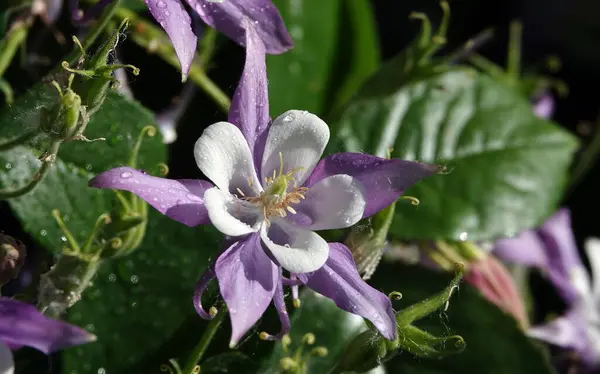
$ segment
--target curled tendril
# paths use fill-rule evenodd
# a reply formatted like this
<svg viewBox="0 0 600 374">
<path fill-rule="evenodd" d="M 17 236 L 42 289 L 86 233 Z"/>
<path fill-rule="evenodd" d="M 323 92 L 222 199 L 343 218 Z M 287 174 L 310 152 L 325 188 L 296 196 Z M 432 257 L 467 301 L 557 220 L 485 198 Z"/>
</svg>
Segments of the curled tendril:
<svg viewBox="0 0 600 374">
<path fill-rule="evenodd" d="M 182 374 L 181 371 L 180 367 L 178 363 L 175 359 L 170 359 L 168 364 L 164 364 L 160 365 L 160 371 L 163 372 L 170 374 Z M 195 373 L 199 373 L 199 370 L 198 372 Z"/>
<path fill-rule="evenodd" d="M 298 364 L 293 358 L 289 357 L 285 357 L 280 360 L 280 368 L 285 371 L 290 371 L 296 369 L 298 366 Z"/>
<path fill-rule="evenodd" d="M 418 206 L 420 204 L 420 200 L 418 198 L 411 196 L 401 196 L 402 199 L 407 200 L 414 206 Z"/>
<path fill-rule="evenodd" d="M 401 300 L 403 296 L 400 292 L 396 291 L 392 291 L 388 296 L 390 300 L 395 301 Z"/>
<path fill-rule="evenodd" d="M 159 175 L 163 177 L 168 175 L 169 171 L 169 169 L 167 165 L 163 163 L 159 163 L 158 165 L 157 163 L 158 173 Z"/>
<path fill-rule="evenodd" d="M 284 334 L 281 340 L 281 342 L 283 351 L 286 352 L 288 351 L 288 347 L 290 346 L 292 342 L 291 338 L 288 334 Z"/>
<path fill-rule="evenodd" d="M 132 150 L 129 161 L 129 166 L 136 169 L 137 159 L 137 155 L 139 152 L 144 136 L 153 137 L 156 135 L 157 131 L 156 127 L 152 125 L 148 125 L 143 127 L 139 134 L 136 142 Z"/>
<path fill-rule="evenodd" d="M 161 366 L 160 364 L 160 370 L 161 372 L 165 372 L 169 374 L 176 374 L 172 367 L 166 364 L 162 364 Z"/>
<path fill-rule="evenodd" d="M 111 248 L 115 249 L 119 249 L 123 244 L 123 240 L 121 238 L 115 237 L 117 238 L 113 238 L 109 241 Z"/>
<path fill-rule="evenodd" d="M 315 347 L 310 353 L 310 355 L 315 356 L 322 357 L 326 357 L 328 354 L 328 350 L 327 348 L 322 346 L 317 346 L 319 347 Z"/>
<path fill-rule="evenodd" d="M 316 338 L 314 334 L 312 333 L 308 333 L 304 335 L 302 339 L 302 342 L 308 345 L 313 345 L 315 342 Z"/>
<path fill-rule="evenodd" d="M 140 133 L 140 136 L 144 136 L 145 135 L 150 137 L 154 137 L 156 135 L 157 131 L 156 127 L 152 125 L 148 125 L 143 127 Z"/>
</svg>

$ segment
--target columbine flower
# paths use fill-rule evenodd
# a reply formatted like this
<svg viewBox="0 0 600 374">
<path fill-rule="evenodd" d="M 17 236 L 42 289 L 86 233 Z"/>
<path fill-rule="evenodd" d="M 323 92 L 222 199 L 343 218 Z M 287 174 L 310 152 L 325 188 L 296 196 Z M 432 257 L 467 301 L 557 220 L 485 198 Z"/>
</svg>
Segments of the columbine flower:
<svg viewBox="0 0 600 374">
<path fill-rule="evenodd" d="M 494 250 L 496 255 L 506 261 L 535 267 L 541 270 L 550 280 L 568 307 L 567 313 L 545 325 L 532 327 L 527 333 L 531 336 L 564 348 L 571 349 L 578 353 L 587 365 L 600 365 L 600 239 L 589 239 L 586 243 L 585 248 L 595 276 L 593 285 L 587 271 L 580 258 L 571 227 L 570 215 L 568 209 L 561 209 L 538 229 L 524 232 L 515 238 L 499 240 Z"/>
<path fill-rule="evenodd" d="M 280 54 L 292 48 L 293 42 L 278 11 L 271 0 L 186 0 L 188 5 L 193 9 L 206 24 L 221 32 L 240 45 L 245 45 L 244 19 L 249 19 L 265 46 L 267 54 Z M 169 36 L 179 59 L 184 76 L 188 74 L 196 50 L 197 38 L 192 29 L 190 16 L 183 6 L 181 0 L 144 0 L 152 15 Z M 101 0 L 95 6 L 95 11 L 87 11 L 86 17 L 96 13 L 113 0 Z M 77 9 L 79 0 L 71 0 L 73 9 Z M 75 15 L 81 13 L 75 11 Z"/>
<path fill-rule="evenodd" d="M 243 74 L 233 98 L 228 122 L 219 122 L 208 127 L 196 143 L 194 152 L 199 169 L 215 184 L 199 180 L 171 180 L 154 177 L 130 168 L 121 167 L 102 173 L 91 181 L 90 186 L 127 190 L 138 195 L 162 213 L 189 226 L 212 223 L 216 228 L 232 239 L 229 245 L 203 275 L 198 284 L 194 303 L 201 317 L 212 318 L 201 306 L 201 296 L 209 281 L 216 276 L 222 296 L 227 304 L 232 324 L 231 344 L 235 345 L 248 330 L 257 322 L 272 300 L 282 320 L 282 331 L 278 336 L 262 335 L 266 339 L 276 339 L 289 330 L 290 324 L 284 302 L 283 285 L 291 285 L 295 294 L 298 284 L 304 284 L 334 301 L 341 308 L 370 320 L 386 338 L 391 339 L 396 335 L 394 316 L 390 301 L 386 296 L 365 283 L 360 277 L 348 248 L 339 243 L 328 243 L 313 231 L 349 227 L 364 217 L 372 215 L 395 201 L 405 189 L 417 181 L 436 172 L 436 166 L 394 159 L 390 160 L 359 153 L 338 153 L 318 161 L 330 137 L 327 125 L 315 115 L 304 111 L 291 110 L 270 122 L 265 59 L 265 47 L 251 23 L 247 23 L 246 60 Z M 282 276 L 282 269 L 290 273 L 289 277 Z"/>
<path fill-rule="evenodd" d="M 0 374 L 14 374 L 14 364 L 11 350 L 18 349 L 23 346 L 29 346 L 48 354 L 63 348 L 88 343 L 96 340 L 95 336 L 82 329 L 64 322 L 47 318 L 38 312 L 33 306 L 5 297 L 0 297 Z"/>
</svg>

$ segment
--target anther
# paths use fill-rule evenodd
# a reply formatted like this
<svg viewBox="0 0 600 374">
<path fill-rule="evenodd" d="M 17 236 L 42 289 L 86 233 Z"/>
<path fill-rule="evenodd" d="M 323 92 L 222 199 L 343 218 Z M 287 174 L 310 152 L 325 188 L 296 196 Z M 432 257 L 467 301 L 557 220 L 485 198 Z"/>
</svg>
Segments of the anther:
<svg viewBox="0 0 600 374">
<path fill-rule="evenodd" d="M 218 313 L 218 309 L 216 307 L 212 306 L 209 309 L 209 314 L 213 319 Z"/>
<path fill-rule="evenodd" d="M 293 302 L 293 306 L 296 308 L 300 308 L 301 304 L 301 300 L 299 299 L 294 299 Z"/>
<path fill-rule="evenodd" d="M 263 331 L 259 333 L 259 338 L 262 340 L 269 340 L 273 337 L 271 335 L 264 331 Z"/>
<path fill-rule="evenodd" d="M 290 206 L 286 206 L 286 210 L 293 214 L 297 214 L 297 212 Z"/>
</svg>

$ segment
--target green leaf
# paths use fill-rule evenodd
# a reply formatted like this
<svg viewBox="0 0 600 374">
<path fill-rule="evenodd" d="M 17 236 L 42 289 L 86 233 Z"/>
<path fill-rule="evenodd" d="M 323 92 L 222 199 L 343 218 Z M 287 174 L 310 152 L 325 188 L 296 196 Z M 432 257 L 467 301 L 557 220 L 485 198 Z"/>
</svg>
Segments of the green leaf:
<svg viewBox="0 0 600 374">
<path fill-rule="evenodd" d="M 299 0 L 295 1 L 281 0 L 273 1 L 283 18 L 294 42 L 294 48 L 284 54 L 273 56 L 267 56 L 267 69 L 269 82 L 270 100 L 270 111 L 274 117 L 286 111 L 295 108 L 317 113 L 322 113 L 327 91 L 327 85 L 332 69 L 332 63 L 336 55 L 335 49 L 338 38 L 338 27 L 340 20 L 340 0 Z"/>
<path fill-rule="evenodd" d="M 143 127 L 153 123 L 153 115 L 137 103 L 130 101 L 112 91 L 100 111 L 93 116 L 85 133 L 89 138 L 104 137 L 108 140 L 93 143 L 75 142 L 64 143 L 59 150 L 58 158 L 46 177 L 32 192 L 18 198 L 11 199 L 9 203 L 26 230 L 42 245 L 54 253 L 60 252 L 64 244 L 61 232 L 51 214 L 53 209 L 59 209 L 70 230 L 80 243 L 86 239 L 98 216 L 111 210 L 113 193 L 87 187 L 87 183 L 93 176 L 92 172 L 99 172 L 127 163 L 131 149 Z M 43 106 L 50 106 L 57 97 L 57 93 L 47 86 L 36 86 L 0 114 L 0 141 L 10 139 L 37 127 L 39 110 Z M 40 163 L 37 159 L 39 143 L 11 149 L 0 154 L 0 188 L 15 187 L 26 184 L 38 169 Z M 150 170 L 166 159 L 166 147 L 161 143 L 160 136 L 144 139 L 138 158 L 138 167 Z"/>
<path fill-rule="evenodd" d="M 86 291 L 81 301 L 70 309 L 68 315 L 69 321 L 86 328 L 98 336 L 98 342 L 64 351 L 62 373 L 96 374 L 101 367 L 108 373 L 118 374 L 141 373 L 160 373 L 159 366 L 168 363 L 169 359 L 181 355 L 183 351 L 197 343 L 207 322 L 202 320 L 195 312 L 192 301 L 194 285 L 201 271 L 206 268 L 209 260 L 219 246 L 222 235 L 208 225 L 191 229 L 151 209 L 147 234 L 141 247 L 130 256 L 104 263 L 91 287 Z"/>
<path fill-rule="evenodd" d="M 416 325 L 430 334 L 437 336 L 461 335 L 467 345 L 463 352 L 438 360 L 418 359 L 408 353 L 401 353 L 386 363 L 387 372 L 394 373 L 436 374 L 449 373 L 523 374 L 532 373 L 554 373 L 545 353 L 521 331 L 514 319 L 486 300 L 473 288 L 463 283 L 451 298 L 448 308 L 419 321 Z M 442 289 L 448 284 L 451 277 L 415 266 L 383 263 L 373 277 L 372 284 L 375 288 L 385 287 L 386 291 L 397 290 L 403 294 L 402 300 L 394 302 L 396 308 L 402 308 L 419 302 Z"/>
<path fill-rule="evenodd" d="M 366 0 L 341 1 L 341 15 L 336 54 L 334 64 L 335 68 L 331 73 L 331 81 L 329 85 L 332 103 L 328 103 L 327 109 L 331 110 L 333 117 L 340 111 L 342 107 L 357 91 L 366 78 L 376 71 L 380 61 L 380 54 L 374 14 L 370 2 Z"/>
<path fill-rule="evenodd" d="M 309 357 L 306 373 L 327 373 L 334 365 L 336 358 L 343 350 L 346 344 L 361 331 L 367 328 L 362 318 L 346 312 L 340 309 L 330 300 L 306 288 L 301 294 L 301 307 L 293 312 L 291 319 L 291 327 L 290 335 L 292 343 L 287 354 L 283 351 L 281 342 L 277 344 L 270 357 L 264 360 L 261 373 L 268 374 L 280 373 L 279 361 L 284 357 L 292 356 L 301 343 L 303 336 L 308 333 L 316 335 L 315 344 L 311 346 L 304 346 L 303 352 L 307 353 L 316 346 L 323 346 L 327 348 L 329 354 L 325 357 Z"/>
<path fill-rule="evenodd" d="M 348 105 L 340 120 L 338 137 L 347 151 L 366 152 L 384 156 L 390 147 L 394 148 L 393 157 L 447 165 L 450 172 L 446 175 L 436 175 L 428 178 L 406 191 L 406 195 L 417 197 L 422 203 L 416 208 L 407 204 L 398 205 L 390 234 L 394 239 L 442 239 L 461 240 L 467 234 L 469 240 L 481 240 L 513 235 L 522 230 L 537 226 L 554 211 L 563 190 L 572 156 L 578 145 L 574 137 L 554 124 L 534 116 L 528 101 L 484 75 L 465 68 L 458 68 L 404 84 L 397 83 L 394 91 L 387 85 L 377 92 L 377 82 L 383 82 L 385 77 L 380 75 L 389 68 L 375 75 L 365 86 L 368 90 L 363 92 Z"/>
</svg>

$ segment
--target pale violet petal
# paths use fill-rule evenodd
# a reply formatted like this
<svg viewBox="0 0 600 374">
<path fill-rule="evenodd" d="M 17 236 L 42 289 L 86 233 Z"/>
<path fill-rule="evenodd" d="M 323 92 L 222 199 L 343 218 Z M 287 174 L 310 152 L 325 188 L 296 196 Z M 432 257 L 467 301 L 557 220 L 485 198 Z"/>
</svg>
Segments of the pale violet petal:
<svg viewBox="0 0 600 374">
<path fill-rule="evenodd" d="M 14 374 L 14 363 L 12 353 L 9 347 L 0 340 L 0 374 Z"/>
<path fill-rule="evenodd" d="M 312 230 L 324 230 L 344 228 L 352 226 L 359 221 L 362 217 L 366 204 L 364 189 L 361 183 L 356 179 L 348 175 L 339 174 L 331 176 L 323 179 L 309 189 L 305 196 L 305 199 L 293 207 L 304 222 L 310 222 L 309 226 L 303 227 Z"/>
<path fill-rule="evenodd" d="M 228 193 L 215 187 L 206 191 L 204 195 L 204 199 L 209 218 L 212 224 L 225 235 L 234 236 L 239 236 L 248 234 L 257 231 L 254 227 L 260 212 Z"/>
<path fill-rule="evenodd" d="M 218 122 L 206 128 L 201 136 L 197 141 L 194 148 L 194 154 L 198 167 L 214 184 L 222 190 L 236 194 L 239 187 L 245 194 L 255 195 L 262 190 L 258 181 L 249 147 L 239 128 L 229 122 Z"/>
<path fill-rule="evenodd" d="M 327 242 L 317 234 L 312 231 L 297 227 L 288 223 L 281 219 L 272 219 L 270 226 L 263 225 L 261 231 L 261 236 L 262 240 L 277 262 L 285 269 L 293 273 L 303 273 L 315 271 L 323 266 L 328 257 L 329 251 L 329 247 Z"/>
<path fill-rule="evenodd" d="M 262 160 L 261 175 L 261 180 L 273 175 L 274 169 L 278 174 L 281 166 L 280 153 L 283 160 L 283 172 L 286 173 L 296 168 L 302 168 L 294 174 L 297 184 L 301 185 L 310 174 L 320 158 L 329 140 L 330 134 L 327 124 L 317 116 L 306 111 L 290 110 L 277 117 L 273 122 L 269 130 Z"/>
</svg>

